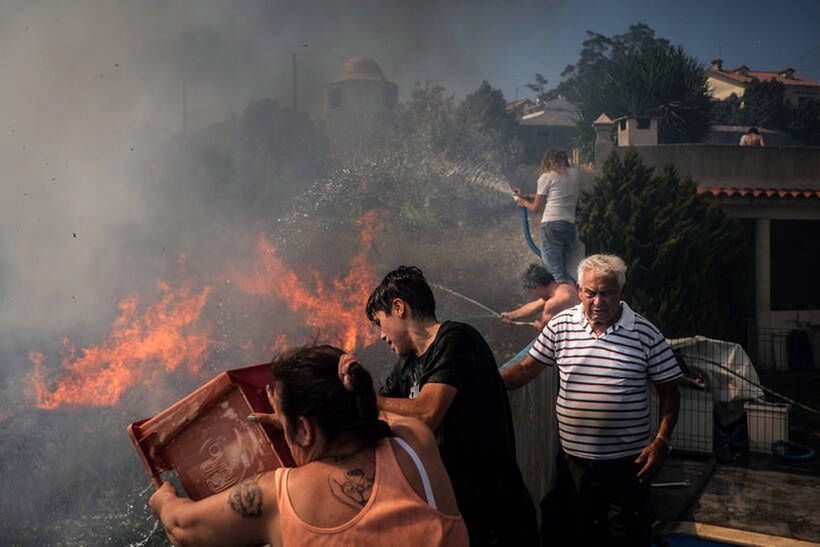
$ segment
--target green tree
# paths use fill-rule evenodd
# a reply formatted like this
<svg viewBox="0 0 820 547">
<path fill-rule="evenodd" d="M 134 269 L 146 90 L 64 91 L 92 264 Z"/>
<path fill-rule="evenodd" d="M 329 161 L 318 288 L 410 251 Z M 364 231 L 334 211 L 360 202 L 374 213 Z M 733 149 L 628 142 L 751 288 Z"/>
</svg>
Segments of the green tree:
<svg viewBox="0 0 820 547">
<path fill-rule="evenodd" d="M 809 146 L 820 146 L 820 102 L 816 100 L 807 100 L 802 102 L 790 112 L 788 130 L 793 137 L 803 144 Z"/>
<path fill-rule="evenodd" d="M 556 88 L 548 93 L 549 98 L 553 98 L 558 95 L 562 95 L 572 102 L 579 100 L 578 94 L 589 85 L 600 80 L 604 76 L 612 62 L 626 56 L 634 56 L 658 47 L 662 48 L 669 46 L 668 40 L 655 37 L 655 31 L 643 23 L 637 23 L 630 26 L 627 32 L 619 35 L 607 36 L 587 30 L 588 38 L 583 42 L 578 63 L 571 65 L 567 65 L 561 73 L 563 80 Z"/>
<path fill-rule="evenodd" d="M 785 99 L 785 87 L 782 83 L 775 80 L 765 81 L 753 80 L 745 89 L 741 102 L 741 106 L 737 112 L 737 119 L 741 124 L 758 126 L 770 129 L 784 130 L 788 128 L 789 114 L 789 109 Z"/>
<path fill-rule="evenodd" d="M 449 148 L 454 157 L 471 159 L 496 165 L 505 171 L 513 169 L 519 162 L 523 148 L 518 137 L 518 125 L 513 114 L 506 110 L 506 101 L 501 91 L 492 87 L 487 81 L 483 81 L 477 90 L 467 95 L 457 108 L 454 117 L 455 126 Z"/>
<path fill-rule="evenodd" d="M 448 95 L 441 85 L 417 84 L 411 94 L 410 100 L 398 106 L 394 124 L 381 140 L 392 150 L 403 149 L 418 155 L 427 150 L 434 150 L 455 161 L 465 160 L 492 165 L 501 170 L 516 167 L 522 147 L 517 135 L 518 125 L 513 115 L 506 110 L 506 102 L 501 91 L 484 81 L 478 89 L 468 95 L 457 106 L 452 95 Z"/>
<path fill-rule="evenodd" d="M 718 204 L 696 193 L 696 183 L 690 178 L 682 178 L 671 165 L 658 173 L 644 164 L 636 152 L 630 150 L 622 160 L 614 152 L 605 162 L 601 176 L 596 179 L 592 193 L 582 195 L 579 231 L 589 253 L 612 253 L 623 258 L 628 267 L 627 298 L 633 307 L 652 321 L 669 337 L 696 335 L 723 336 L 729 331 L 733 297 L 731 287 L 744 285 L 730 275 L 740 270 L 737 266 L 743 244 L 742 228 L 738 221 L 729 218 Z"/>
<path fill-rule="evenodd" d="M 574 92 L 575 102 L 579 109 L 579 142 L 586 153 L 590 153 L 594 140 L 594 132 L 591 124 L 602 112 L 614 119 L 623 116 L 659 116 L 659 136 L 665 142 L 700 142 L 709 131 L 710 111 L 712 104 L 704 71 L 699 62 L 685 53 L 680 46 L 658 46 L 647 50 L 627 53 L 612 60 L 600 77 Z"/>
<path fill-rule="evenodd" d="M 595 135 L 592 123 L 602 112 L 613 118 L 625 115 L 656 115 L 661 117 L 661 137 L 668 142 L 698 142 L 707 134 L 711 105 L 702 66 L 682 51 L 681 47 L 672 47 L 667 39 L 656 37 L 654 30 L 644 23 L 637 23 L 630 26 L 627 33 L 609 36 L 588 31 L 577 62 L 566 67 L 561 75 L 565 79 L 553 89 L 544 93 L 546 99 L 561 95 L 580 108 L 576 139 L 584 159 L 588 160 L 592 157 Z"/>
<path fill-rule="evenodd" d="M 534 77 L 535 81 L 534 83 L 526 84 L 525 86 L 536 94 L 536 98 L 545 102 L 553 98 L 550 92 L 546 88 L 548 81 L 546 77 L 539 73 L 536 73 Z"/>
<path fill-rule="evenodd" d="M 334 155 L 334 178 L 339 186 L 359 189 L 339 199 L 350 199 L 339 206 L 338 210 L 348 216 L 375 207 L 390 209 L 399 226 L 409 231 L 431 226 L 450 229 L 483 221 L 489 208 L 498 206 L 499 196 L 496 192 L 476 192 L 475 181 L 496 176 L 503 181 L 504 169 L 516 166 L 519 150 L 516 121 L 506 110 L 506 103 L 501 92 L 485 82 L 458 105 L 442 86 L 426 84 L 415 86 L 409 100 L 398 106 L 392 124 L 368 145 Z M 463 205 L 453 209 L 454 200 Z"/>
<path fill-rule="evenodd" d="M 427 145 L 431 145 L 437 148 L 446 146 L 453 129 L 456 107 L 453 95 L 446 95 L 445 88 L 439 85 L 421 84 L 417 83 L 411 93 L 410 100 L 399 105 L 397 109 L 395 130 L 390 132 L 398 134 L 402 140 L 410 137 L 422 140 Z"/>
<path fill-rule="evenodd" d="M 742 101 L 736 94 L 732 93 L 730 96 L 722 100 L 713 100 L 710 113 L 712 123 L 726 125 L 743 125 L 744 123 L 740 118 L 740 112 Z"/>
</svg>

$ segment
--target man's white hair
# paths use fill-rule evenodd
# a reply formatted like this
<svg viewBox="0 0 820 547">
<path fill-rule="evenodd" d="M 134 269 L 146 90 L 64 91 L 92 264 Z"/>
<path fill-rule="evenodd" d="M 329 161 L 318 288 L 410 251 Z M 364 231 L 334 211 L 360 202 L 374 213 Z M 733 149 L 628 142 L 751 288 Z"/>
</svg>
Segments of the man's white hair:
<svg viewBox="0 0 820 547">
<path fill-rule="evenodd" d="M 592 272 L 596 277 L 610 275 L 614 275 L 617 279 L 619 288 L 624 288 L 626 277 L 626 266 L 624 262 L 620 257 L 614 255 L 596 254 L 585 258 L 579 264 L 577 270 L 579 284 L 583 283 L 583 272 L 588 271 Z"/>
</svg>

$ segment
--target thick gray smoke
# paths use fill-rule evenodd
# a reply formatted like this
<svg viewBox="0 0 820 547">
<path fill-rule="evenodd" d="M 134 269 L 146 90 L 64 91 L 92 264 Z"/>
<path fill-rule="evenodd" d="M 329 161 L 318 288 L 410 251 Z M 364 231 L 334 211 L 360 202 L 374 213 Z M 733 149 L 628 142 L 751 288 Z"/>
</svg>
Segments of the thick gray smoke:
<svg viewBox="0 0 820 547">
<path fill-rule="evenodd" d="M 120 300 L 133 293 L 151 301 L 157 280 L 173 277 L 184 253 L 187 272 L 213 284 L 262 231 L 274 239 L 296 235 L 300 241 L 279 241 L 301 250 L 317 241 L 327 245 L 335 234 L 326 227 L 307 233 L 318 201 L 334 203 L 323 191 L 346 193 L 360 183 L 357 175 L 327 173 L 320 110 L 322 89 L 348 57 L 359 54 L 375 57 L 387 78 L 397 83 L 404 101 L 416 80 L 440 79 L 457 98 L 478 87 L 487 60 L 498 58 L 515 41 L 518 15 L 503 4 L 459 2 L 161 2 L 34 2 L 7 0 L 0 5 L 0 187 L 0 433 L 5 439 L 0 453 L 0 486 L 5 491 L 27 491 L 23 499 L 3 498 L 0 509 L 0 535 L 26 530 L 18 542 L 112 544 L 138 539 L 152 530 L 153 520 L 142 509 L 144 476 L 124 434 L 124 425 L 152 405 L 166 404 L 170 386 L 184 394 L 191 379 L 170 377 L 146 399 L 125 400 L 124 408 L 20 412 L 30 407 L 28 350 L 42 351 L 51 370 L 57 367 L 63 334 L 80 347 L 97 344 L 110 330 Z M 450 264 L 448 255 L 410 247 L 389 259 L 419 263 L 424 256 L 430 271 L 468 280 L 476 269 L 471 263 Z M 263 331 L 270 316 L 241 317 L 214 297 L 209 313 L 223 326 L 255 324 L 248 338 Z M 435 175 L 484 180 L 474 167 L 439 164 L 425 168 Z M 286 125 L 292 142 L 253 142 L 253 135 L 270 135 Z M 343 272 L 349 256 L 329 257 L 324 262 L 333 275 Z M 549 12 L 549 4 L 517 4 L 518 11 Z M 277 147 L 281 158 L 256 153 L 268 146 Z M 81 514 L 98 506 L 114 508 L 106 514 Z M 292 111 L 294 61 L 298 112 Z M 53 514 L 59 524 L 40 528 Z M 121 478 L 117 487 L 105 487 L 115 475 Z M 219 366 L 238 365 L 228 357 Z M 29 482 L 30 474 L 39 474 L 42 480 Z M 97 531 L 108 526 L 111 537 Z"/>
<path fill-rule="evenodd" d="M 8 0 L 0 8 L 0 62 L 4 81 L 0 94 L 0 331 L 17 333 L 39 331 L 52 339 L 67 331 L 96 334 L 95 325 L 110 323 L 114 303 L 122 296 L 123 284 L 139 290 L 152 283 L 168 258 L 181 251 L 172 232 L 164 244 L 155 240 L 150 249 L 138 248 L 148 224 L 165 221 L 162 214 L 188 218 L 184 210 L 169 211 L 163 206 L 166 188 L 153 186 L 152 164 L 163 151 L 171 150 L 184 126 L 190 134 L 210 124 L 238 117 L 251 100 L 271 98 L 288 107 L 292 101 L 292 54 L 296 55 L 298 106 L 317 116 L 323 84 L 332 80 L 339 65 L 352 54 L 369 54 L 377 59 L 388 78 L 398 83 L 404 98 L 416 80 L 441 76 L 451 92 L 461 95 L 477 86 L 485 63 L 510 47 L 518 24 L 514 12 L 550 13 L 550 3 L 523 3 L 512 10 L 502 4 L 446 2 L 226 2 L 218 4 L 195 2 L 29 2 Z M 176 207 L 198 207 L 196 195 Z M 243 217 L 245 211 L 224 211 L 224 218 Z M 198 226 L 187 226 L 187 232 L 196 233 Z"/>
</svg>

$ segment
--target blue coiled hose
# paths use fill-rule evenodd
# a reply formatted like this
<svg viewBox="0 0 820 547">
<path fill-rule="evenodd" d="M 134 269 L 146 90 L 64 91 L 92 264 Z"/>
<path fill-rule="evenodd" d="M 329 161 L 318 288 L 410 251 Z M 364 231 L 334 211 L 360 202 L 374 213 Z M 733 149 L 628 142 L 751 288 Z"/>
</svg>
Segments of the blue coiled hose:
<svg viewBox="0 0 820 547">
<path fill-rule="evenodd" d="M 789 461 L 802 462 L 812 460 L 815 456 L 815 450 L 810 447 L 790 441 L 782 440 L 778 440 L 771 443 L 771 450 L 774 456 Z"/>
<path fill-rule="evenodd" d="M 534 242 L 531 235 L 529 226 L 528 215 L 528 211 L 524 208 L 519 206 L 519 210 L 521 218 L 523 232 L 525 239 L 533 253 L 540 259 L 541 257 L 541 252 L 538 246 Z"/>
</svg>

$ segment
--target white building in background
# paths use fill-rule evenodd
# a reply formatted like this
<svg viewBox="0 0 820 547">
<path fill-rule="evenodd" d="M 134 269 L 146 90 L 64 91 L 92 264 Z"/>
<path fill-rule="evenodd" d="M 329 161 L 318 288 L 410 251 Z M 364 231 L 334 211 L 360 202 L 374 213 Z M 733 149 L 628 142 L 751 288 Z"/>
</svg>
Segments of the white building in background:
<svg viewBox="0 0 820 547">
<path fill-rule="evenodd" d="M 625 116 L 611 121 L 617 124 L 617 138 L 619 146 L 653 146 L 658 144 L 659 127 L 658 126 L 659 118 L 650 116 L 639 117 L 635 116 Z"/>
<path fill-rule="evenodd" d="M 385 114 L 395 109 L 398 101 L 398 86 L 385 78 L 379 65 L 372 58 L 361 56 L 353 56 L 342 64 L 334 81 L 325 86 L 323 97 L 323 112 L 331 139 L 359 136 L 366 133 L 383 119 Z"/>
<path fill-rule="evenodd" d="M 715 59 L 706 71 L 707 81 L 713 98 L 722 101 L 734 94 L 738 97 L 742 97 L 748 85 L 754 81 L 777 81 L 783 84 L 785 88 L 785 100 L 795 105 L 808 99 L 820 100 L 820 83 L 797 76 L 795 69 L 788 67 L 778 71 L 766 71 L 752 70 L 747 65 L 742 65 L 733 69 L 723 70 L 723 59 Z"/>
<path fill-rule="evenodd" d="M 552 148 L 564 149 L 569 154 L 573 150 L 578 114 L 578 108 L 562 96 L 545 102 L 523 99 L 507 102 L 507 110 L 515 116 L 519 125 L 519 136 L 524 146 L 525 163 L 535 164 L 539 163 L 545 151 Z"/>
</svg>

